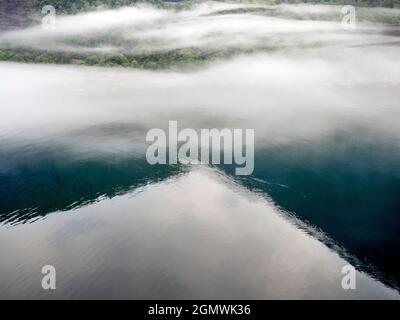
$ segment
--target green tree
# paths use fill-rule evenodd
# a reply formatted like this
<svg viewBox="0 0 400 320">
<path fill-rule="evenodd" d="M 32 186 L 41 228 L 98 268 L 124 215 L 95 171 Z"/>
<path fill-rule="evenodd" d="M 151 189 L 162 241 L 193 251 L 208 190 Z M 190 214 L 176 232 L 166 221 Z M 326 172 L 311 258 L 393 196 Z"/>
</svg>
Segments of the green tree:
<svg viewBox="0 0 400 320">
<path fill-rule="evenodd" d="M 390 8 L 394 8 L 394 1 L 392 0 L 384 0 L 383 2 L 383 6 L 386 7 Z"/>
<path fill-rule="evenodd" d="M 85 63 L 91 65 L 96 65 L 100 64 L 100 58 L 96 55 L 90 55 L 85 58 Z"/>
<path fill-rule="evenodd" d="M 4 51 L 0 50 L 0 61 L 4 61 L 7 60 L 7 55 Z"/>
<path fill-rule="evenodd" d="M 119 54 L 112 56 L 110 59 L 111 62 L 116 64 L 121 65 L 126 63 L 129 64 L 129 60 L 122 54 Z"/>
</svg>

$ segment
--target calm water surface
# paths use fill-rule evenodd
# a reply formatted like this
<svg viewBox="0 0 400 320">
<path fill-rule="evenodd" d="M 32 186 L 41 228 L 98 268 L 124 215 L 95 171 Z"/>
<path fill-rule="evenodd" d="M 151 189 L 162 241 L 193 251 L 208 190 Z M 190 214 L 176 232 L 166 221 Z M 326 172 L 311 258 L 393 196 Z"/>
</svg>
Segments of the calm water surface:
<svg viewBox="0 0 400 320">
<path fill-rule="evenodd" d="M 339 60 L 336 56 L 316 53 L 315 58 L 259 56 L 235 59 L 197 72 L 159 72 L 0 63 L 0 106 L 2 114 L 0 125 L 0 298 L 398 298 L 400 239 L 400 148 L 399 77 L 398 48 L 387 47 L 385 51 L 352 49 Z M 150 166 L 145 159 L 145 133 L 151 128 L 166 128 L 169 120 L 177 120 L 180 128 L 254 128 L 256 133 L 255 169 L 252 176 L 237 178 L 231 166 Z M 55 265 L 57 272 L 57 290 L 48 293 L 41 289 L 41 267 L 46 264 Z M 357 290 L 344 291 L 341 287 L 341 267 L 350 262 L 357 267 Z M 365 63 L 378 54 L 382 55 L 380 62 L 365 68 Z"/>
</svg>

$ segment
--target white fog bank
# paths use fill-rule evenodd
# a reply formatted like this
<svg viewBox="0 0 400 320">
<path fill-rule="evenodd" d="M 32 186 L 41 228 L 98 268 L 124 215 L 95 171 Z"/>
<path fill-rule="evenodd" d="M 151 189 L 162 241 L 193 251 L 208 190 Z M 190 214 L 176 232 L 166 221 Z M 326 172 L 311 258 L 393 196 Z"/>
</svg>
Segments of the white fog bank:
<svg viewBox="0 0 400 320">
<path fill-rule="evenodd" d="M 359 24 L 356 30 L 344 30 L 341 24 L 342 16 L 340 6 L 289 5 L 273 6 L 206 2 L 185 10 L 170 10 L 157 8 L 147 5 L 141 5 L 111 10 L 102 10 L 69 16 L 57 16 L 56 30 L 44 30 L 40 25 L 28 29 L 10 32 L 0 35 L 0 46 L 23 47 L 45 50 L 73 52 L 95 52 L 112 53 L 121 52 L 135 54 L 157 52 L 167 50 L 194 48 L 203 50 L 250 49 L 293 48 L 300 46 L 349 45 L 396 41 L 395 37 L 385 34 L 386 27 L 363 24 Z M 400 18 L 399 10 L 385 11 L 381 9 L 364 9 L 370 16 L 386 14 L 390 17 Z M 262 13 L 252 12 L 234 12 L 238 9 L 251 9 L 260 8 L 266 11 Z M 90 45 L 94 40 L 98 44 Z"/>
<path fill-rule="evenodd" d="M 201 71 L 191 72 L 141 71 L 132 69 L 37 65 L 9 63 L 0 63 L 0 106 L 1 110 L 0 135 L 7 138 L 20 136 L 24 139 L 50 136 L 54 139 L 60 136 L 67 137 L 69 132 L 98 125 L 121 123 L 141 128 L 141 136 L 135 137 L 144 142 L 145 129 L 168 127 L 168 120 L 177 120 L 180 128 L 238 127 L 256 129 L 256 138 L 262 139 L 266 144 L 289 143 L 304 139 L 318 139 L 338 130 L 346 130 L 350 128 L 362 128 L 386 137 L 393 142 L 400 141 L 399 112 L 400 90 L 400 48 L 391 46 L 376 46 L 329 50 L 307 50 L 283 56 L 278 54 L 244 56 L 213 65 Z M 79 145 L 82 137 L 72 144 Z"/>
</svg>

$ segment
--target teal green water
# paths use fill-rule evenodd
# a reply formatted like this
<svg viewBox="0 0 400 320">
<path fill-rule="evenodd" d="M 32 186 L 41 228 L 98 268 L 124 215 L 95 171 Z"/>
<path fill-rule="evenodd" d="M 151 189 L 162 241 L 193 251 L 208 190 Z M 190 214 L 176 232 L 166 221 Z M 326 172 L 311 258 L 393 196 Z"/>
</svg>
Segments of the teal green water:
<svg viewBox="0 0 400 320">
<path fill-rule="evenodd" d="M 400 187 L 400 155 L 398 147 L 379 140 L 361 131 L 336 134 L 316 143 L 306 141 L 293 145 L 266 149 L 256 149 L 255 170 L 251 176 L 238 178 L 234 176 L 232 166 L 221 167 L 242 185 L 250 190 L 269 198 L 291 215 L 324 232 L 329 237 L 322 240 L 333 248 L 340 246 L 346 250 L 354 264 L 376 276 L 388 285 L 397 286 L 400 279 L 398 259 L 400 244 L 400 204 L 398 194 Z M 111 198 L 143 186 L 152 184 L 186 171 L 187 167 L 163 165 L 150 166 L 144 158 L 132 158 L 114 155 L 97 158 L 82 159 L 60 146 L 31 146 L 2 153 L 0 203 L 1 220 L 3 224 L 33 223 L 37 219 L 56 211 L 65 211 L 95 202 L 100 198 Z"/>
</svg>

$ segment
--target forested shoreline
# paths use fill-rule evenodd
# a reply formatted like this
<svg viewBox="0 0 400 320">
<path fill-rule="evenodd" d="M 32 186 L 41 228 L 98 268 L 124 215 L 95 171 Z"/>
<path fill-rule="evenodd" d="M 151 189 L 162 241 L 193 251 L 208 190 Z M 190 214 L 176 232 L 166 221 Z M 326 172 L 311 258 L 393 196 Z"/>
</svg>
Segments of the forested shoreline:
<svg viewBox="0 0 400 320">
<path fill-rule="evenodd" d="M 249 48 L 233 48 L 206 49 L 193 46 L 154 51 L 148 50 L 146 41 L 137 41 L 133 44 L 127 44 L 125 49 L 114 52 L 98 52 L 97 48 L 103 44 L 112 45 L 116 44 L 124 47 L 126 41 L 115 32 L 110 34 L 90 35 L 80 35 L 58 39 L 65 45 L 72 45 L 84 47 L 88 50 L 53 50 L 46 48 L 32 47 L 28 44 L 14 44 L 0 38 L 0 61 L 9 61 L 35 63 L 72 64 L 104 67 L 119 66 L 124 67 L 150 69 L 202 65 L 207 62 L 231 57 L 235 55 L 271 51 L 280 45 L 266 43 L 262 45 Z M 4 15 L 8 17 L 8 23 L 13 23 L 13 28 L 18 30 L 32 26 L 40 25 L 42 17 L 41 8 L 46 5 L 51 5 L 55 7 L 57 16 L 75 15 L 84 12 L 97 12 L 103 10 L 138 5 L 149 5 L 154 8 L 178 11 L 184 11 L 202 2 L 196 1 L 183 1 L 169 2 L 157 0 L 144 1 L 128 0 L 75 0 L 71 1 L 55 0 L 17 0 L 13 2 L 7 1 L 2 3 L 2 22 L 4 30 Z M 341 16 L 340 7 L 336 10 L 329 12 L 296 13 L 296 11 L 280 10 L 280 6 L 275 3 L 305 3 L 296 1 L 260 0 L 249 0 L 233 1 L 219 1 L 215 3 L 247 4 L 252 6 L 220 10 L 214 14 L 222 15 L 227 14 L 241 14 L 250 13 L 259 16 L 275 17 L 296 20 L 315 20 L 340 22 Z M 390 15 L 390 9 L 381 9 L 386 11 L 375 11 L 371 14 L 370 6 L 396 7 L 400 0 L 370 1 L 340 1 L 332 0 L 330 1 L 308 1 L 308 3 L 323 4 L 354 4 L 360 7 L 357 13 L 357 21 L 388 26 L 396 28 L 400 25 L 400 14 Z M 311 47 L 319 47 L 319 42 L 305 45 Z M 132 46 L 141 48 L 139 52 L 132 52 Z M 13 18 L 13 14 L 19 16 L 20 20 Z"/>
<path fill-rule="evenodd" d="M 0 3 L 0 30 L 10 29 L 27 26 L 38 22 L 38 18 L 40 18 L 42 8 L 47 5 L 51 5 L 55 8 L 58 15 L 71 14 L 76 14 L 82 12 L 103 9 L 109 9 L 138 4 L 150 4 L 157 7 L 179 9 L 189 8 L 194 4 L 202 2 L 198 0 L 73 0 L 69 1 L 61 0 L 5 0 Z M 215 0 L 220 2 L 276 5 L 279 4 L 304 4 L 302 3 L 315 4 L 350 5 L 365 7 L 400 8 L 400 0 L 230 0 L 226 1 L 222 0 Z"/>
</svg>

